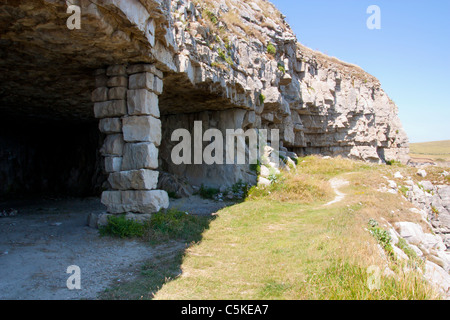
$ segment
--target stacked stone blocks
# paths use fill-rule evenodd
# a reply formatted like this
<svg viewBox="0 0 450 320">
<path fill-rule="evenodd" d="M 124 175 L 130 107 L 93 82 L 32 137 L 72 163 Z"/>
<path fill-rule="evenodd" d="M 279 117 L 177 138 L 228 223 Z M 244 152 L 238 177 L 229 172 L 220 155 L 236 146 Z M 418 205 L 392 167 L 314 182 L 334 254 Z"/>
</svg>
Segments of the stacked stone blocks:
<svg viewBox="0 0 450 320">
<path fill-rule="evenodd" d="M 169 199 L 166 191 L 156 190 L 158 181 L 158 148 L 161 143 L 161 125 L 158 98 L 163 89 L 163 74 L 154 65 L 146 64 L 138 64 L 129 66 L 120 65 L 111 66 L 96 72 L 96 88 L 92 94 L 95 117 L 99 119 L 99 128 L 101 132 L 107 135 L 101 152 L 105 160 L 105 169 L 109 176 L 108 181 L 112 190 L 103 192 L 102 197 L 102 203 L 106 206 L 109 213 L 114 214 L 126 213 L 131 214 L 151 214 L 168 207 Z"/>
</svg>

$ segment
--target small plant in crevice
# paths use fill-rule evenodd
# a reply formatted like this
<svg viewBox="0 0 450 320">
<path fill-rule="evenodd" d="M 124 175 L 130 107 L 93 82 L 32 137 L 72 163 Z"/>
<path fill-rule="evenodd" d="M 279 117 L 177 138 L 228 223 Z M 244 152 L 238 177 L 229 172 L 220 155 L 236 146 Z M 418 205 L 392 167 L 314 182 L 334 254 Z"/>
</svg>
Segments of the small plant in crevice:
<svg viewBox="0 0 450 320">
<path fill-rule="evenodd" d="M 409 192 L 409 188 L 405 186 L 399 186 L 399 191 L 400 191 L 402 195 L 406 197 L 407 195 L 408 190 Z"/>
<path fill-rule="evenodd" d="M 421 259 L 417 254 L 408 244 L 405 239 L 399 237 L 399 241 L 397 245 L 408 257 L 409 258 L 408 262 L 408 266 L 414 269 L 421 269 L 422 271 L 426 271 L 424 269 L 425 265 L 424 260 Z"/>
<path fill-rule="evenodd" d="M 275 56 L 277 52 L 277 50 L 275 46 L 271 43 L 269 43 L 267 47 L 267 53 L 273 56 Z"/>
<path fill-rule="evenodd" d="M 234 62 L 232 58 L 224 51 L 220 48 L 218 48 L 218 50 L 219 58 L 226 62 L 227 63 L 231 66 L 235 65 L 234 64 Z"/>
<path fill-rule="evenodd" d="M 368 223 L 369 229 L 369 231 L 373 237 L 377 240 L 378 244 L 383 248 L 390 258 L 395 258 L 395 254 L 391 243 L 392 239 L 391 236 L 388 231 L 385 230 L 381 228 L 376 220 L 372 219 L 370 219 Z"/>
<path fill-rule="evenodd" d="M 266 97 L 262 94 L 260 94 L 259 97 L 260 105 L 263 105 L 265 101 Z"/>
<path fill-rule="evenodd" d="M 204 10 L 204 11 L 206 15 L 207 15 L 209 19 L 214 25 L 218 24 L 219 20 L 217 16 L 212 12 L 207 9 Z"/>
<path fill-rule="evenodd" d="M 286 73 L 286 69 L 283 63 L 278 63 L 278 70 L 284 74 Z"/>
<path fill-rule="evenodd" d="M 434 215 L 435 214 L 437 216 L 439 216 L 440 212 L 439 211 L 436 207 L 432 205 L 431 208 L 431 209 Z"/>
</svg>

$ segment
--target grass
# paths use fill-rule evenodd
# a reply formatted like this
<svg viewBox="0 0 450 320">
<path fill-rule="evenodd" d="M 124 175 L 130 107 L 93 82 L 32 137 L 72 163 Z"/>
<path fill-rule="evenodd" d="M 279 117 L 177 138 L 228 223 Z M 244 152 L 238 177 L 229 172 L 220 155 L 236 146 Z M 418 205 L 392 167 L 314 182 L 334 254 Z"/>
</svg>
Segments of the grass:
<svg viewBox="0 0 450 320">
<path fill-rule="evenodd" d="M 300 166 L 296 175 L 285 175 L 278 185 L 269 188 L 263 192 L 252 189 L 247 201 L 222 210 L 203 236 L 202 242 L 190 247 L 181 266 L 182 276 L 165 284 L 156 294 L 155 299 L 382 299 L 432 299 L 438 297 L 417 272 L 403 273 L 400 268 L 391 268 L 397 273 L 395 277 L 381 276 L 380 289 L 370 290 L 367 284 L 369 279 L 368 268 L 374 265 L 383 270 L 387 262 L 377 249 L 377 243 L 388 237 L 375 238 L 367 230 L 367 223 L 370 219 L 393 222 L 404 219 L 406 215 L 412 220 L 407 203 L 392 194 L 384 194 L 377 192 L 374 186 L 378 186 L 387 167 L 344 160 L 325 160 L 309 157 L 300 160 Z M 341 175 L 351 182 L 344 191 L 348 197 L 340 203 L 328 207 L 323 204 L 334 197 L 327 186 L 327 180 Z M 385 231 L 385 226 L 379 224 L 378 228 Z"/>
<path fill-rule="evenodd" d="M 424 281 L 422 276 L 417 270 L 423 266 L 413 250 L 404 242 L 397 244 L 410 258 L 408 264 L 413 271 L 405 273 L 400 262 L 394 256 L 389 259 L 379 249 L 377 245 L 387 247 L 392 245 L 387 232 L 388 225 L 400 221 L 421 222 L 421 217 L 410 212 L 411 205 L 397 195 L 377 191 L 385 176 L 392 176 L 399 170 L 405 176 L 414 169 L 403 166 L 391 167 L 341 159 L 321 159 L 314 157 L 298 158 L 299 166 L 294 172 L 284 174 L 276 184 L 264 189 L 251 189 L 245 202 L 223 209 L 214 220 L 198 220 L 180 212 L 162 213 L 155 221 L 150 235 L 144 237 L 147 241 L 160 243 L 169 239 L 187 239 L 180 242 L 189 246 L 176 251 L 170 251 L 144 264 L 137 279 L 112 288 L 101 297 L 108 299 L 223 299 L 227 300 L 284 299 L 329 299 L 333 300 L 350 299 L 362 300 L 397 299 L 439 299 L 438 294 Z M 347 180 L 351 184 L 340 190 L 348 196 L 342 201 L 329 206 L 324 205 L 335 197 L 329 185 L 329 180 L 335 177 Z M 396 276 L 380 275 L 380 286 L 373 291 L 368 284 L 372 275 L 368 272 L 373 265 L 382 271 L 388 266 Z"/>
<path fill-rule="evenodd" d="M 210 223 L 213 218 L 207 216 L 207 217 L 192 215 L 176 210 L 169 210 L 160 212 L 152 216 L 150 223 L 146 227 L 143 235 L 144 239 L 154 244 L 162 243 L 171 240 L 180 240 L 188 243 L 200 241 L 202 238 L 201 233 L 207 229 Z"/>
<path fill-rule="evenodd" d="M 166 283 L 178 277 L 181 273 L 180 267 L 184 258 L 186 246 L 201 241 L 203 232 L 208 229 L 213 217 L 207 217 L 191 215 L 175 210 L 169 210 L 160 212 L 154 215 L 149 223 L 142 225 L 135 222 L 131 223 L 125 220 L 124 217 L 119 217 L 120 225 L 127 227 L 133 226 L 132 229 L 139 226 L 139 234 L 132 234 L 133 238 L 139 239 L 148 243 L 154 251 L 159 252 L 153 259 L 149 260 L 142 265 L 136 278 L 128 281 L 124 281 L 105 290 L 99 297 L 101 300 L 144 300 L 153 299 L 155 293 Z M 117 232 L 107 232 L 103 234 L 106 236 L 117 236 Z M 116 225 L 117 218 L 110 219 L 110 224 Z M 128 233 L 119 233 L 127 236 L 132 236 Z M 108 226 L 105 230 L 110 230 Z"/>
<path fill-rule="evenodd" d="M 118 216 L 108 216 L 108 223 L 106 226 L 100 227 L 99 231 L 101 236 L 109 236 L 121 238 L 136 238 L 143 237 L 145 230 L 145 226 L 139 223 L 132 220 L 127 220 L 124 215 Z"/>
<path fill-rule="evenodd" d="M 277 50 L 275 46 L 271 43 L 269 43 L 267 47 L 267 53 L 273 56 L 275 56 L 277 52 Z"/>
<path fill-rule="evenodd" d="M 444 162 L 445 161 L 450 161 L 450 140 L 444 140 L 446 141 L 441 141 L 422 143 L 416 143 L 410 144 L 410 156 L 414 158 L 426 158 L 431 160 Z"/>
</svg>

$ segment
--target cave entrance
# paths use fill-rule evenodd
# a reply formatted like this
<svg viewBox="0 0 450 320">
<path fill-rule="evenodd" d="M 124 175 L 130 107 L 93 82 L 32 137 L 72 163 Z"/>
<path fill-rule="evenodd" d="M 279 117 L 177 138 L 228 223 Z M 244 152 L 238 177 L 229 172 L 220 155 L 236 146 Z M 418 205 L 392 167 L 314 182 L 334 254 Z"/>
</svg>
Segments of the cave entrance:
<svg viewBox="0 0 450 320">
<path fill-rule="evenodd" d="M 220 190 L 225 193 L 238 183 L 256 184 L 257 177 L 256 172 L 252 170 L 248 163 L 241 165 L 235 164 L 231 165 L 223 164 L 195 164 L 194 158 L 195 146 L 195 122 L 201 122 L 202 126 L 201 136 L 209 129 L 218 129 L 225 138 L 227 130 L 250 129 L 253 124 L 248 121 L 249 111 L 238 108 L 225 98 L 220 88 L 211 87 L 194 87 L 184 74 L 167 74 L 164 79 L 164 90 L 159 100 L 162 126 L 162 143 L 159 151 L 159 167 L 160 173 L 159 188 L 168 192 L 170 196 L 178 198 L 187 197 L 197 192 L 202 186 L 208 189 Z M 192 158 L 190 164 L 174 164 L 172 157 L 172 151 L 180 142 L 172 139 L 173 132 L 179 129 L 187 130 L 191 136 L 191 154 Z M 203 151 L 213 141 L 203 141 Z M 224 149 L 224 158 L 227 153 Z"/>
<path fill-rule="evenodd" d="M 98 129 L 98 124 L 95 120 L 86 121 L 48 118 L 44 119 L 31 117 L 24 115 L 1 114 L 0 123 L 0 196 L 3 201 L 23 197 L 83 197 L 100 196 L 105 178 L 101 165 L 102 161 L 98 150 L 103 138 Z"/>
<path fill-rule="evenodd" d="M 81 30 L 69 30 L 66 24 L 68 17 L 66 1 L 2 1 L 0 14 L 0 201 L 28 197 L 98 197 L 105 188 L 107 176 L 104 172 L 105 165 L 100 152 L 105 136 L 99 130 L 99 120 L 95 118 L 92 94 L 97 85 L 96 70 L 112 65 L 149 60 L 148 48 L 142 40 L 144 36 L 132 27 L 124 15 L 90 3 L 82 4 Z"/>
</svg>

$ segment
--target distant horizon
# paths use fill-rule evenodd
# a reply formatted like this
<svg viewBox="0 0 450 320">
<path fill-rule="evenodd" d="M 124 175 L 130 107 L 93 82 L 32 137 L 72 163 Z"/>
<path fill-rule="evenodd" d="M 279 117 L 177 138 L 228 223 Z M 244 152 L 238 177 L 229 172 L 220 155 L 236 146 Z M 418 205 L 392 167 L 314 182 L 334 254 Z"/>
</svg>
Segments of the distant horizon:
<svg viewBox="0 0 450 320">
<path fill-rule="evenodd" d="M 302 45 L 348 63 L 355 64 L 379 80 L 383 89 L 398 107 L 400 120 L 411 143 L 433 142 L 450 140 L 450 129 L 448 125 L 450 117 L 450 101 L 445 97 L 449 85 L 450 63 L 448 55 L 450 51 L 450 20 L 447 16 L 450 12 L 450 1 L 432 0 L 428 1 L 346 0 L 320 0 L 312 1 L 270 0 L 284 15 Z M 366 23 L 370 16 L 367 12 L 367 7 L 376 4 L 381 10 L 381 30 L 369 30 Z"/>
<path fill-rule="evenodd" d="M 446 139 L 444 140 L 427 141 L 415 142 L 410 141 L 410 144 L 415 144 L 428 143 L 432 143 L 445 142 L 450 141 L 450 139 Z"/>
</svg>

